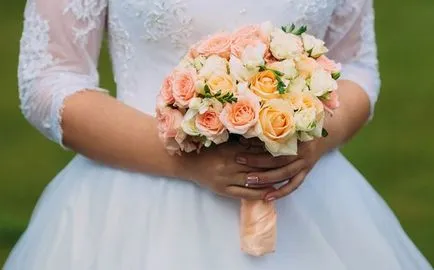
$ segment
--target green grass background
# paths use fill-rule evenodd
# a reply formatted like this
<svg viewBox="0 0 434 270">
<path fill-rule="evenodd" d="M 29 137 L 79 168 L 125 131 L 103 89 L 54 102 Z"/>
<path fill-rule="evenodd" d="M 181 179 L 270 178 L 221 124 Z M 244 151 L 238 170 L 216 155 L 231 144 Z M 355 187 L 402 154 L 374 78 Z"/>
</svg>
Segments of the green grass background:
<svg viewBox="0 0 434 270">
<path fill-rule="evenodd" d="M 414 241 L 431 262 L 434 262 L 434 129 L 433 125 L 434 109 L 434 0 L 377 0 L 376 4 L 377 20 L 377 34 L 383 86 L 374 121 L 368 126 L 350 143 L 344 149 L 345 154 L 363 173 L 391 206 Z M 45 139 L 26 122 L 19 111 L 16 72 L 19 42 L 22 25 L 23 0 L 0 1 L 0 211 L 0 265 L 2 265 L 9 251 L 25 228 L 33 208 L 44 187 L 72 157 L 72 153 L 65 152 L 56 145 Z M 107 53 L 105 51 L 101 60 L 101 69 L 103 85 L 114 90 Z"/>
</svg>

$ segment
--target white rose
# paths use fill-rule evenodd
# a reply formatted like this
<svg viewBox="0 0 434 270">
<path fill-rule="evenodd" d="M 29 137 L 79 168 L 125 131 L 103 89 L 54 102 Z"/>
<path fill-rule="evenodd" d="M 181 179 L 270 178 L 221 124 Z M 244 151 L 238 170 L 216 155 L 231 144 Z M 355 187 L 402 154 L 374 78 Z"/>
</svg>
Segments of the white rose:
<svg viewBox="0 0 434 270">
<path fill-rule="evenodd" d="M 191 109 L 190 108 L 184 116 L 184 118 L 181 124 L 182 130 L 187 134 L 193 136 L 198 136 L 201 134 L 200 133 L 195 123 L 196 117 L 198 113 L 198 110 Z"/>
<path fill-rule="evenodd" d="M 294 93 L 298 93 L 308 91 L 307 83 L 305 79 L 304 78 L 300 76 L 291 81 L 291 82 L 289 85 L 289 92 Z"/>
<path fill-rule="evenodd" d="M 250 80 L 255 74 L 259 70 L 258 68 L 252 69 L 247 69 L 243 64 L 240 59 L 236 58 L 235 56 L 231 56 L 231 58 L 229 62 L 230 72 L 232 76 L 235 80 L 240 82 L 241 81 L 245 82 Z"/>
<path fill-rule="evenodd" d="M 260 66 L 265 64 L 264 55 L 266 50 L 266 46 L 262 43 L 257 44 L 259 45 L 253 46 L 247 46 L 241 56 L 241 60 L 244 65 L 247 69 L 254 69 Z"/>
<path fill-rule="evenodd" d="M 263 35 L 270 36 L 274 28 L 272 23 L 269 21 L 262 23 L 260 27 L 261 31 L 265 34 Z"/>
<path fill-rule="evenodd" d="M 300 37 L 290 33 L 286 33 L 280 29 L 277 29 L 271 33 L 271 38 L 270 49 L 274 57 L 279 60 L 295 58 L 303 52 L 302 43 Z"/>
<path fill-rule="evenodd" d="M 313 136 L 306 132 L 299 132 L 298 135 L 298 139 L 302 142 L 306 142 L 311 141 L 315 138 Z"/>
<path fill-rule="evenodd" d="M 195 97 L 196 98 L 192 98 L 189 103 L 189 108 L 193 110 L 199 110 L 200 106 L 201 106 L 202 100 L 201 98 Z"/>
<path fill-rule="evenodd" d="M 315 57 L 315 58 L 320 56 L 328 52 L 328 50 L 325 46 L 325 42 L 321 40 L 314 37 L 314 36 L 304 33 L 303 32 L 302 37 L 304 48 L 307 52 L 310 52 L 310 56 Z"/>
<path fill-rule="evenodd" d="M 276 70 L 284 74 L 284 76 L 283 77 L 287 79 L 292 79 L 296 77 L 298 72 L 297 71 L 294 61 L 290 59 L 286 59 L 286 60 L 278 62 L 275 62 L 269 65 L 268 67 L 272 69 Z"/>
<path fill-rule="evenodd" d="M 197 80 L 195 84 L 196 90 L 196 92 L 203 95 L 205 94 L 204 87 L 205 89 L 205 84 L 206 84 L 204 80 L 198 80 L 198 82 Z"/>
<path fill-rule="evenodd" d="M 228 63 L 227 60 L 215 55 L 212 55 L 204 62 L 203 66 L 199 71 L 199 77 L 202 78 L 208 79 L 214 74 L 227 74 L 227 67 Z"/>
<path fill-rule="evenodd" d="M 197 71 L 198 70 L 202 69 L 203 66 L 206 61 L 206 57 L 202 56 L 200 56 L 196 57 L 193 61 L 193 64 Z"/>
<path fill-rule="evenodd" d="M 311 77 L 309 86 L 311 91 L 314 95 L 318 97 L 322 96 L 328 92 L 336 90 L 338 87 L 337 83 L 332 77 L 329 73 L 324 70 L 320 69 L 317 69 L 317 70 L 313 72 Z"/>
<path fill-rule="evenodd" d="M 297 131 L 302 131 L 307 132 L 312 131 L 315 127 L 316 116 L 316 112 L 315 108 L 310 108 L 308 109 L 304 109 L 297 111 L 294 115 L 294 119 Z"/>
</svg>

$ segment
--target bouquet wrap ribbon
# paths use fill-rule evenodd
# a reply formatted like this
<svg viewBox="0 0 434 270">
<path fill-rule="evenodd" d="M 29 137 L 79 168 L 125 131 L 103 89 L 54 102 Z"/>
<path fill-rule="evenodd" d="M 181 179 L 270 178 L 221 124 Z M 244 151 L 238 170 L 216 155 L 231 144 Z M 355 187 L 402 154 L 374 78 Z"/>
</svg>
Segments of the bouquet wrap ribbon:
<svg viewBox="0 0 434 270">
<path fill-rule="evenodd" d="M 245 200 L 241 200 L 240 225 L 240 231 L 241 249 L 246 253 L 253 256 L 262 256 L 275 251 L 276 239 L 276 225 L 277 217 L 274 202 L 267 202 L 260 200 L 253 201 Z"/>
</svg>

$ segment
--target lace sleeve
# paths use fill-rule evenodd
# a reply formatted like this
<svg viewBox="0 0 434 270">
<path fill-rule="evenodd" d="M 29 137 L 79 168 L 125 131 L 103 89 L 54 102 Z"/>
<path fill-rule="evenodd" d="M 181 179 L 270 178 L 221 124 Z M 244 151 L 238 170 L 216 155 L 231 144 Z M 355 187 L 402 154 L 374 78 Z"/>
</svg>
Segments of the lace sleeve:
<svg viewBox="0 0 434 270">
<path fill-rule="evenodd" d="M 336 9 L 326 36 L 326 41 L 330 49 L 330 57 L 340 61 L 343 65 L 342 79 L 350 80 L 361 86 L 369 96 L 371 108 L 371 113 L 370 118 L 372 118 L 376 101 L 379 95 L 380 79 L 378 69 L 377 51 L 374 26 L 374 19 L 373 0 L 340 0 Z"/>
<path fill-rule="evenodd" d="M 21 39 L 18 72 L 21 109 L 27 120 L 48 138 L 62 145 L 61 115 L 65 98 L 77 92 L 89 89 L 106 92 L 105 90 L 98 88 L 99 78 L 97 71 L 97 65 L 105 21 L 105 17 L 107 6 L 107 0 L 28 0 L 26 5 L 23 35 Z"/>
</svg>

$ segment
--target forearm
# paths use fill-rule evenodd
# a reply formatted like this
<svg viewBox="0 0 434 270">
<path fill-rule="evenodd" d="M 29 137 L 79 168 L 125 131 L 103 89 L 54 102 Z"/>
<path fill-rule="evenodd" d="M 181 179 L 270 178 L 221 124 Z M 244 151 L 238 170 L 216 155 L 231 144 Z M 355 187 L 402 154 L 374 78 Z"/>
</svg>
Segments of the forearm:
<svg viewBox="0 0 434 270">
<path fill-rule="evenodd" d="M 325 138 L 320 139 L 320 146 L 326 152 L 339 147 L 353 137 L 365 124 L 369 116 L 370 106 L 369 98 L 362 88 L 355 83 L 343 80 L 339 82 L 339 87 L 338 92 L 340 103 L 340 107 L 336 110 L 332 116 L 326 116 L 325 128 L 330 135 Z"/>
<path fill-rule="evenodd" d="M 63 139 L 64 145 L 81 154 L 90 158 L 110 165 L 135 171 L 170 177 L 178 176 L 182 170 L 179 157 L 169 155 L 158 137 L 157 126 L 155 118 L 126 105 L 111 97 L 94 91 L 86 91 L 69 97 L 66 101 L 62 117 Z"/>
</svg>

